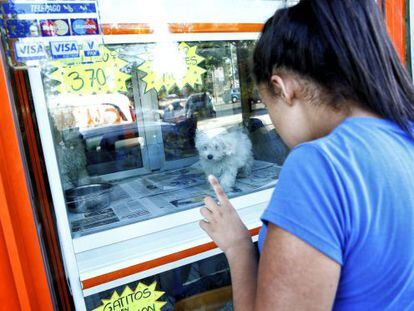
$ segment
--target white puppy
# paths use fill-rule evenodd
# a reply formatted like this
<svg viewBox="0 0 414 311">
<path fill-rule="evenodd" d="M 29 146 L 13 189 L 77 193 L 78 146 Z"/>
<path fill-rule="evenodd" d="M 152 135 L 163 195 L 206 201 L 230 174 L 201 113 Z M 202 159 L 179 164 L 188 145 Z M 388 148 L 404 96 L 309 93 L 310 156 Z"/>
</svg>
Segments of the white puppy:
<svg viewBox="0 0 414 311">
<path fill-rule="evenodd" d="M 221 185 L 225 191 L 230 191 L 234 186 L 237 176 L 244 177 L 250 175 L 253 162 L 252 145 L 250 140 L 247 135 L 240 130 L 228 131 L 223 128 L 213 130 L 205 131 L 197 130 L 196 137 L 196 147 L 198 151 L 202 168 L 207 176 L 213 175 L 219 179 Z"/>
</svg>

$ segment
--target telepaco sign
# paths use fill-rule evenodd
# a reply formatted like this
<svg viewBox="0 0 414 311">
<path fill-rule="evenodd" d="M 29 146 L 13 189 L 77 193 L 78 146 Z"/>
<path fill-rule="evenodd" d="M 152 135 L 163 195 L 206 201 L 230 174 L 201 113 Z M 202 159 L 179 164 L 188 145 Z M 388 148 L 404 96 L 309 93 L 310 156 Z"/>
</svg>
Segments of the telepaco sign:
<svg viewBox="0 0 414 311">
<path fill-rule="evenodd" d="M 163 306 L 167 303 L 164 301 L 157 301 L 165 292 L 155 290 L 157 283 L 155 282 L 148 286 L 142 283 L 139 283 L 134 291 L 131 290 L 129 286 L 126 286 L 124 290 L 120 296 L 115 290 L 110 299 L 102 299 L 102 305 L 97 308 L 93 309 L 93 311 L 161 311 Z"/>
</svg>

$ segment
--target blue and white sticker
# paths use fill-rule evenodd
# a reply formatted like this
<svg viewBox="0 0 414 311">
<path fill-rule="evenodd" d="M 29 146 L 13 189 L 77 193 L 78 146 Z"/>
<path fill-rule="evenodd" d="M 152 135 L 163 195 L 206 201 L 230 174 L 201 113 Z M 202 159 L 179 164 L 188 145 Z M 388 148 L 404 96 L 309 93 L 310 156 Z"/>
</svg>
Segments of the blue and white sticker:
<svg viewBox="0 0 414 311">
<path fill-rule="evenodd" d="M 78 36 L 87 35 L 98 35 L 99 33 L 99 29 L 98 20 L 95 18 L 78 18 L 74 19 L 71 19 L 72 33 L 74 35 L 80 35 Z"/>
<path fill-rule="evenodd" d="M 45 48 L 42 43 L 34 42 L 22 42 L 18 41 L 16 42 L 15 43 L 15 51 L 16 59 L 19 61 L 38 60 L 47 58 L 46 57 L 46 53 Z"/>
<path fill-rule="evenodd" d="M 9 38 L 17 38 L 36 37 L 40 36 L 40 33 L 37 20 L 25 20 L 11 19 L 6 21 L 7 27 L 7 31 Z"/>
<path fill-rule="evenodd" d="M 100 56 L 101 52 L 100 54 L 99 43 L 96 41 L 85 41 L 83 44 L 83 49 L 85 57 L 96 57 Z"/>
<path fill-rule="evenodd" d="M 50 50 L 52 57 L 52 58 L 56 59 L 69 58 L 75 58 L 79 57 L 79 47 L 76 41 L 55 41 L 49 43 L 50 45 Z"/>
<path fill-rule="evenodd" d="M 91 13 L 97 13 L 96 3 L 72 3 L 64 2 L 42 3 L 38 3 L 34 2 L 30 3 L 14 3 L 10 2 L 3 4 L 3 9 L 5 14 L 68 14 Z"/>
</svg>

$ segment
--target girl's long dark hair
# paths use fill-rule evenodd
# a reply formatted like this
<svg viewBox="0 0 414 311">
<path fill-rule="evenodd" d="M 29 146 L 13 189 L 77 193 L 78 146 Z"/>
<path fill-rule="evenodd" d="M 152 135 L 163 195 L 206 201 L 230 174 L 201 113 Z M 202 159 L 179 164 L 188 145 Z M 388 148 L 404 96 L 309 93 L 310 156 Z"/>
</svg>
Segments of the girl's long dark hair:
<svg viewBox="0 0 414 311">
<path fill-rule="evenodd" d="M 374 0 L 302 0 L 295 6 L 277 11 L 265 24 L 262 34 L 256 46 L 253 59 L 253 70 L 257 83 L 269 83 L 274 69 L 284 68 L 313 79 L 333 94 L 334 98 L 352 100 L 385 118 L 392 120 L 408 133 L 413 134 L 410 122 L 414 121 L 414 90 L 411 80 L 399 60 L 398 56 L 388 35 L 382 15 Z"/>
</svg>

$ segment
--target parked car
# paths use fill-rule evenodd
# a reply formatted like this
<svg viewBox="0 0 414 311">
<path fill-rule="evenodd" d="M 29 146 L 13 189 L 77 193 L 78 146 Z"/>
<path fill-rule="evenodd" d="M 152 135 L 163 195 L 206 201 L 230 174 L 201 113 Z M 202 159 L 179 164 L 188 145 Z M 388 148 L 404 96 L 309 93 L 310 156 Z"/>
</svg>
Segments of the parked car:
<svg viewBox="0 0 414 311">
<path fill-rule="evenodd" d="M 230 98 L 232 103 L 237 103 L 235 102 L 240 101 L 240 89 L 232 89 L 230 92 Z"/>
<path fill-rule="evenodd" d="M 185 113 L 187 118 L 191 118 L 191 117 L 195 116 L 199 119 L 213 118 L 216 117 L 216 113 L 211 96 L 206 92 L 201 93 L 197 93 L 190 95 L 185 103 Z"/>
<path fill-rule="evenodd" d="M 159 100 L 159 105 L 161 109 L 165 109 L 164 108 L 169 106 L 172 103 L 180 100 L 179 96 L 176 94 L 170 94 Z"/>
<path fill-rule="evenodd" d="M 180 100 L 178 100 L 173 102 L 163 109 L 162 114 L 162 120 L 166 122 L 170 122 L 173 121 L 178 118 L 185 116 L 185 112 L 183 104 Z"/>
<path fill-rule="evenodd" d="M 259 94 L 257 90 L 257 88 L 254 88 L 253 94 L 249 97 L 249 103 L 253 105 L 253 104 L 260 103 L 261 103 L 261 99 Z"/>
<path fill-rule="evenodd" d="M 223 96 L 223 100 L 226 104 L 239 102 L 241 99 L 241 93 L 239 88 L 236 88 L 232 89 L 228 89 L 224 92 Z M 253 91 L 247 93 L 247 103 L 252 104 L 250 105 L 256 104 L 261 102 L 260 96 L 256 88 L 251 90 Z"/>
</svg>

